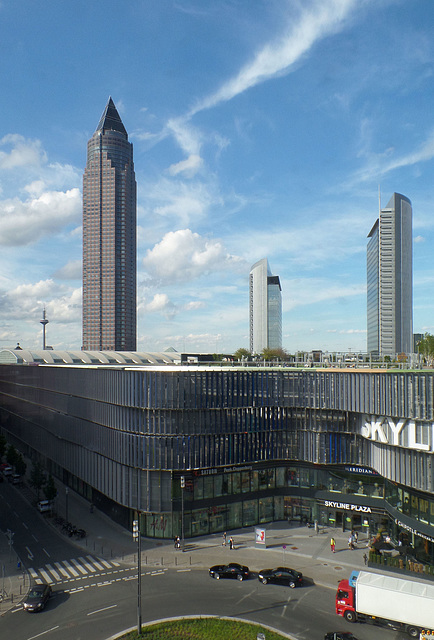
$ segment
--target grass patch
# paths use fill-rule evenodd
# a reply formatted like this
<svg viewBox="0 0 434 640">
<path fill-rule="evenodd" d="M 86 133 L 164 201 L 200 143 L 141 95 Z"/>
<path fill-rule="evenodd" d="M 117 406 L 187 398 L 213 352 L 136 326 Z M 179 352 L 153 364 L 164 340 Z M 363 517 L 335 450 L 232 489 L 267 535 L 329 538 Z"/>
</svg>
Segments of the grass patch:
<svg viewBox="0 0 434 640">
<path fill-rule="evenodd" d="M 138 635 L 136 630 L 124 635 L 120 640 L 200 640 L 256 640 L 258 633 L 263 633 L 267 640 L 282 640 L 284 636 L 264 628 L 258 625 L 232 620 L 228 620 L 217 618 L 194 618 L 190 619 L 183 619 L 161 623 L 148 625 L 142 629 L 142 633 Z"/>
</svg>

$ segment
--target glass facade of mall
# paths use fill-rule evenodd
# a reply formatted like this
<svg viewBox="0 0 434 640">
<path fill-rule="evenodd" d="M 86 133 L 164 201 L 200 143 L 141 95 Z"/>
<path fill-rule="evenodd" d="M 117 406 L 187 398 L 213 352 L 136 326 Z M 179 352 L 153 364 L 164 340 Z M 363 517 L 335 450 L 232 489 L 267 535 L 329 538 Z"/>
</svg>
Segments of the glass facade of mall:
<svg viewBox="0 0 434 640">
<path fill-rule="evenodd" d="M 434 562 L 434 497 L 432 459 L 434 448 L 434 372 L 418 371 L 327 370 L 247 367 L 171 366 L 150 367 L 0 364 L 0 429 L 26 456 L 42 462 L 48 470 L 127 528 L 140 509 L 143 534 L 168 539 L 181 532 L 181 506 L 184 502 L 185 536 L 190 537 L 280 520 L 296 522 L 314 521 L 329 526 L 377 532 L 386 531 L 395 538 L 410 536 L 414 549 Z M 181 477 L 186 481 L 182 491 Z"/>
</svg>

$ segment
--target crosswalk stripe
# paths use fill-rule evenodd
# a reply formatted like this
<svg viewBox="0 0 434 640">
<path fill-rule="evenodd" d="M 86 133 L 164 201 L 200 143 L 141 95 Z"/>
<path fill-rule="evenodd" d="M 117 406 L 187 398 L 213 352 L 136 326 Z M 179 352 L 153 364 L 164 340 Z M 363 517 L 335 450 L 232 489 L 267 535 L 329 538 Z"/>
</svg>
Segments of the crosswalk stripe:
<svg viewBox="0 0 434 640">
<path fill-rule="evenodd" d="M 39 570 L 40 576 L 41 574 L 47 584 L 51 584 L 53 583 L 53 579 L 52 578 L 44 569 L 40 568 Z"/>
<path fill-rule="evenodd" d="M 45 565 L 48 571 L 54 576 L 55 580 L 60 581 L 61 579 L 61 577 L 57 571 L 49 564 L 47 564 Z"/>
<path fill-rule="evenodd" d="M 111 566 L 105 559 L 98 557 L 98 561 L 107 568 L 111 568 Z M 113 565 L 118 566 L 120 566 L 117 563 L 113 562 L 112 563 Z"/>
<path fill-rule="evenodd" d="M 39 578 L 39 574 L 32 568 L 29 568 L 29 572 L 33 580 L 36 584 L 42 584 L 43 581 Z"/>
<path fill-rule="evenodd" d="M 94 566 L 100 571 L 104 569 L 103 565 L 101 564 L 94 558 L 90 555 L 89 555 L 87 556 L 86 556 L 89 561 L 93 563 Z"/>
<path fill-rule="evenodd" d="M 70 578 L 70 575 L 63 566 L 59 562 L 55 562 L 54 564 L 56 567 L 64 577 L 69 578 Z"/>
<path fill-rule="evenodd" d="M 87 574 L 86 568 L 85 570 L 80 563 L 75 559 L 71 559 L 71 561 L 76 567 L 83 575 Z"/>
<path fill-rule="evenodd" d="M 72 574 L 73 577 L 78 577 L 79 575 L 79 574 L 74 567 L 73 568 L 69 561 L 65 560 L 63 563 L 71 574 Z"/>
<path fill-rule="evenodd" d="M 94 567 L 88 562 L 86 560 L 84 557 L 79 557 L 78 560 L 87 568 L 89 572 L 94 573 L 96 572 L 96 568 Z"/>
</svg>

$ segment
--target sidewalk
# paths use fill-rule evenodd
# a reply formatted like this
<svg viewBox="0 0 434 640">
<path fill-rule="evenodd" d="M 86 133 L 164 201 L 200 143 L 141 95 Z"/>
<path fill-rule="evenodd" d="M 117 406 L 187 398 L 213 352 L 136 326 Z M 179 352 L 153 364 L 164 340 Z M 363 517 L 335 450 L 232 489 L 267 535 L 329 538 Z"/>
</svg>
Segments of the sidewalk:
<svg viewBox="0 0 434 640">
<path fill-rule="evenodd" d="M 228 546 L 222 546 L 222 533 L 185 540 L 184 551 L 174 548 L 173 541 L 145 538 L 141 539 L 142 570 L 149 566 L 208 569 L 212 564 L 223 564 L 232 561 L 247 565 L 252 571 L 279 566 L 289 566 L 302 572 L 308 582 L 335 590 L 340 579 L 349 577 L 351 570 L 365 568 L 364 556 L 367 552 L 367 538 L 360 534 L 357 549 L 348 550 L 348 533 L 326 527 L 316 531 L 306 526 L 292 526 L 285 522 L 266 524 L 266 546 L 255 545 L 255 527 L 227 532 L 227 540 L 232 535 L 236 548 L 231 551 Z M 132 538 L 133 534 L 114 522 L 96 508 L 91 512 L 87 501 L 70 489 L 66 492 L 64 486 L 56 482 L 59 492 L 55 502 L 58 515 L 65 518 L 67 510 L 69 521 L 78 528 L 83 528 L 87 533 L 86 538 L 78 540 L 71 538 L 67 539 L 81 552 L 116 560 L 129 564 L 133 567 L 137 565 L 137 545 Z M 17 558 L 6 536 L 0 533 L 0 569 L 4 567 L 4 587 L 6 594 L 0 605 L 0 615 L 10 608 L 26 594 L 30 581 L 17 566 Z M 35 504 L 36 498 L 29 487 L 17 488 L 29 503 Z M 336 553 L 331 553 L 330 539 L 333 535 L 336 542 Z M 65 535 L 55 526 L 53 517 L 46 518 L 58 532 L 59 537 Z M 35 508 L 35 517 L 42 517 Z"/>
</svg>

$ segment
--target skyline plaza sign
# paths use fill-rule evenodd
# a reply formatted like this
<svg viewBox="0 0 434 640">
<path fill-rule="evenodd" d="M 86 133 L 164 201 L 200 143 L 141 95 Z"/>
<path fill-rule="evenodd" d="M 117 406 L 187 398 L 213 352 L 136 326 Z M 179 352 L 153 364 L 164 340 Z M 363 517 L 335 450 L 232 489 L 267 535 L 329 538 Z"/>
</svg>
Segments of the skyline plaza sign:
<svg viewBox="0 0 434 640">
<path fill-rule="evenodd" d="M 360 433 L 364 438 L 384 444 L 433 453 L 434 451 L 434 422 L 430 421 L 423 421 L 405 418 L 393 418 L 384 416 L 366 415 L 362 417 L 362 423 Z"/>
</svg>

